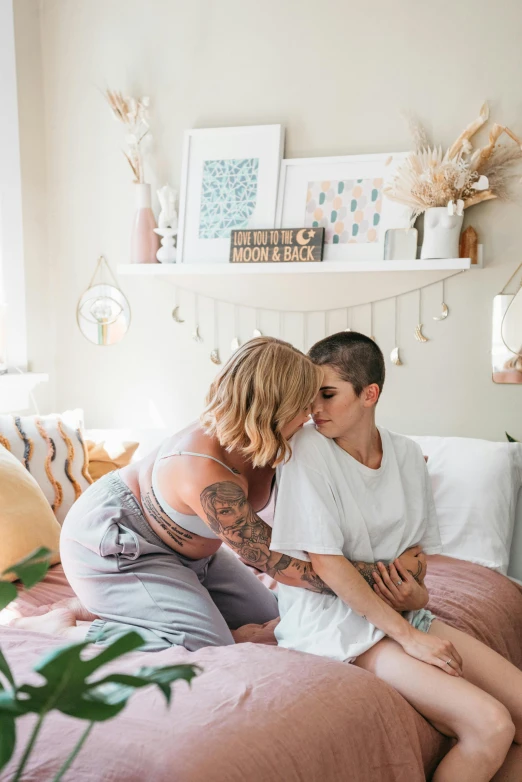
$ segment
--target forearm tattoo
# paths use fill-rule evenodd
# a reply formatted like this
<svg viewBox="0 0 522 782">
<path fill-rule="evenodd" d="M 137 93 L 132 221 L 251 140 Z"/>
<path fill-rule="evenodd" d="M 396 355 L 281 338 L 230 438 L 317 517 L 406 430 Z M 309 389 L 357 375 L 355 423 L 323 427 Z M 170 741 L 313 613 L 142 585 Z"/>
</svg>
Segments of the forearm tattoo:
<svg viewBox="0 0 522 782">
<path fill-rule="evenodd" d="M 194 540 L 194 535 L 179 526 L 162 511 L 152 488 L 152 486 L 150 491 L 142 495 L 142 503 L 145 510 L 148 514 L 166 533 L 178 546 L 183 547 L 185 542 Z"/>
<path fill-rule="evenodd" d="M 422 581 L 421 577 L 423 568 L 422 562 L 419 560 L 417 565 L 417 569 L 416 573 L 412 573 L 414 572 L 410 570 L 407 571 L 410 572 L 412 576 L 419 585 L 422 585 Z"/>
<path fill-rule="evenodd" d="M 315 592 L 332 593 L 329 588 L 312 569 L 311 564 L 277 552 L 270 551 L 271 529 L 252 509 L 241 486 L 231 481 L 222 481 L 206 487 L 200 495 L 200 500 L 212 531 L 234 549 L 245 562 L 275 578 L 282 574 L 289 579 L 297 578 L 297 585 Z"/>
</svg>

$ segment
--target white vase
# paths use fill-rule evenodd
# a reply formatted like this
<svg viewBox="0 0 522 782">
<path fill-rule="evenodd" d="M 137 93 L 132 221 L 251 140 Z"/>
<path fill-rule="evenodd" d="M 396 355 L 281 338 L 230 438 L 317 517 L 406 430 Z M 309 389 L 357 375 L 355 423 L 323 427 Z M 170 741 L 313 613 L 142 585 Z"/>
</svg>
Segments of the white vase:
<svg viewBox="0 0 522 782">
<path fill-rule="evenodd" d="M 165 227 L 163 228 L 155 228 L 154 231 L 157 235 L 161 237 L 161 246 L 157 252 L 156 256 L 158 261 L 161 263 L 175 263 L 177 259 L 177 251 L 175 247 L 174 238 L 178 232 L 176 228 Z"/>
<path fill-rule="evenodd" d="M 160 245 L 159 238 L 154 232 L 156 225 L 155 218 L 151 208 L 151 185 L 144 183 L 138 183 L 134 184 L 136 196 L 136 211 L 133 225 L 131 243 L 131 263 L 157 263 L 156 254 Z"/>
<path fill-rule="evenodd" d="M 424 221 L 424 235 L 421 253 L 421 259 L 443 259 L 459 257 L 459 242 L 463 219 L 463 215 L 450 215 L 447 207 L 433 207 L 426 210 Z"/>
</svg>

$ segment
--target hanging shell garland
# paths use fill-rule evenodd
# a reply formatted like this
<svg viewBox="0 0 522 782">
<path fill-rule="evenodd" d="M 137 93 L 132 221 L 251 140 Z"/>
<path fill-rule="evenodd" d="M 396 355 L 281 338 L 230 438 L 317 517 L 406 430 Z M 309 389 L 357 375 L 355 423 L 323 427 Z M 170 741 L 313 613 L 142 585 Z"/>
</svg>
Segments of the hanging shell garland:
<svg viewBox="0 0 522 782">
<path fill-rule="evenodd" d="M 172 316 L 173 320 L 177 323 L 184 323 L 184 320 L 180 318 L 178 313 L 179 311 L 179 306 L 174 307 L 174 308 L 172 312 Z"/>
<path fill-rule="evenodd" d="M 198 324 L 192 334 L 192 339 L 196 342 L 201 343 L 203 340 L 199 332 L 199 326 Z"/>
<path fill-rule="evenodd" d="M 401 366 L 402 364 L 399 353 L 399 347 L 395 347 L 392 351 L 390 355 L 390 359 L 393 364 L 397 366 Z"/>
<path fill-rule="evenodd" d="M 263 335 L 261 331 L 257 328 L 255 328 L 253 332 L 253 338 L 255 338 L 262 337 Z"/>
<path fill-rule="evenodd" d="M 421 323 L 416 326 L 415 331 L 415 339 L 420 342 L 424 343 L 430 340 L 422 333 L 423 324 Z"/>
<path fill-rule="evenodd" d="M 210 358 L 213 363 L 217 365 L 219 365 L 222 363 L 220 358 L 218 349 L 213 349 L 210 355 Z"/>
<path fill-rule="evenodd" d="M 234 352 L 238 350 L 240 346 L 240 341 L 238 337 L 234 337 L 231 342 L 231 350 Z"/>
<path fill-rule="evenodd" d="M 447 305 L 443 302 L 441 304 L 442 311 L 440 316 L 433 316 L 433 320 L 437 321 L 441 321 L 446 319 L 448 317 L 449 313 L 449 309 Z"/>
</svg>

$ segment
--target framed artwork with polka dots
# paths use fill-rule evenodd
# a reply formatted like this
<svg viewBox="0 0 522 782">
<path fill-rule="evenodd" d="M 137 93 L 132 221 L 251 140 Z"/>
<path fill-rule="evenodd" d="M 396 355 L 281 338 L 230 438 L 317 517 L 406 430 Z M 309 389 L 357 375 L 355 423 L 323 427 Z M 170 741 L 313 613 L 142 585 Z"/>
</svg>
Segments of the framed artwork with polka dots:
<svg viewBox="0 0 522 782">
<path fill-rule="evenodd" d="M 325 260 L 384 260 L 384 240 L 387 228 L 405 228 L 409 227 L 410 213 L 403 205 L 390 201 L 383 192 L 386 182 L 392 175 L 397 165 L 406 157 L 408 153 L 382 154 L 283 160 L 281 167 L 276 226 L 280 228 L 296 228 L 302 226 L 325 229 Z"/>
</svg>

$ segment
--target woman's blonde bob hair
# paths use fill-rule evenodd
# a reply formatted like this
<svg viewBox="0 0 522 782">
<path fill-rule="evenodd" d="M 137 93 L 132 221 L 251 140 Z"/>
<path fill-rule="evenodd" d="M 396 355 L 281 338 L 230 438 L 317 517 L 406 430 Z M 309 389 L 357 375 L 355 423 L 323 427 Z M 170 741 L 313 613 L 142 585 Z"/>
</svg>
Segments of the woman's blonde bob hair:
<svg viewBox="0 0 522 782">
<path fill-rule="evenodd" d="M 262 467 L 269 464 L 275 466 L 291 457 L 291 448 L 281 433 L 281 429 L 311 404 L 320 387 L 322 372 L 310 359 L 287 342 L 272 337 L 260 337 L 248 341 L 232 355 L 211 385 L 206 400 L 206 407 L 199 421 L 208 434 L 216 436 L 220 444 L 229 451 L 236 450 L 251 460 L 254 467 Z"/>
</svg>

